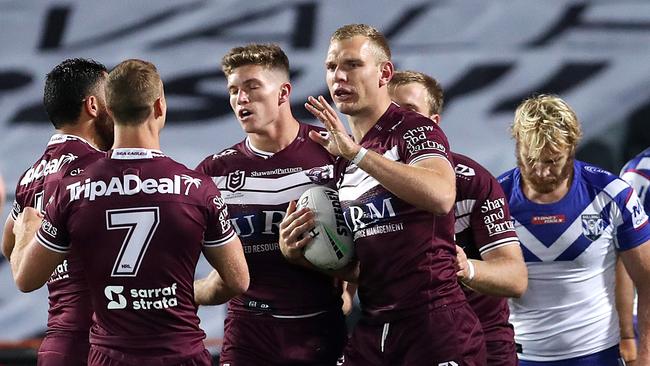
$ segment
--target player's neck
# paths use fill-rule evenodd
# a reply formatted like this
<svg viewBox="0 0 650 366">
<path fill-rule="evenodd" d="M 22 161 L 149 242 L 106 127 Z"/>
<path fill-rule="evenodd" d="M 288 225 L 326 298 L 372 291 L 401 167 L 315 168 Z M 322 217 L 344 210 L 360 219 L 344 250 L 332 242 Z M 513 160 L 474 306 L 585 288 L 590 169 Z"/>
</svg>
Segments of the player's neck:
<svg viewBox="0 0 650 366">
<path fill-rule="evenodd" d="M 154 123 L 144 122 L 143 124 L 134 126 L 128 125 L 115 124 L 114 133 L 115 131 L 115 139 L 113 147 L 114 149 L 121 148 L 143 148 L 147 149 L 160 150 L 159 130 L 155 128 Z"/>
<path fill-rule="evenodd" d="M 260 133 L 251 133 L 247 134 L 251 144 L 257 149 L 268 152 L 276 153 L 282 150 L 291 144 L 297 136 L 300 127 L 298 122 L 290 113 L 287 115 L 281 115 L 277 121 L 271 124 L 267 130 Z"/>
<path fill-rule="evenodd" d="M 358 114 L 348 116 L 348 120 L 353 137 L 356 142 L 359 143 L 372 127 L 376 124 L 386 111 L 392 102 L 387 93 L 384 97 L 380 97 L 377 102 L 371 105 L 364 111 Z"/>
<path fill-rule="evenodd" d="M 559 201 L 569 192 L 573 179 L 573 174 L 569 175 L 557 188 L 550 192 L 546 193 L 539 192 L 534 189 L 532 185 L 522 180 L 522 191 L 526 197 L 531 201 L 535 203 L 542 204 L 549 204 L 554 203 Z"/>
<path fill-rule="evenodd" d="M 97 135 L 94 132 L 90 123 L 85 123 L 80 121 L 73 124 L 63 126 L 55 130 L 60 134 L 71 135 L 79 137 L 91 144 L 91 145 L 99 150 L 100 146 Z"/>
</svg>

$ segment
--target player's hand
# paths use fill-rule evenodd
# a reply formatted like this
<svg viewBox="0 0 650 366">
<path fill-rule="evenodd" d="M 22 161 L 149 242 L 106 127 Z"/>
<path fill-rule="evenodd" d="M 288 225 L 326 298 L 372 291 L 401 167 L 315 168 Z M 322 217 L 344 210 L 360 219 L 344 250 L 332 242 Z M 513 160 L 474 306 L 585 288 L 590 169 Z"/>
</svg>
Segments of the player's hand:
<svg viewBox="0 0 650 366">
<path fill-rule="evenodd" d="M 311 139 L 327 149 L 329 153 L 335 156 L 340 156 L 348 160 L 352 160 L 360 150 L 360 146 L 354 142 L 347 132 L 337 113 L 328 103 L 322 95 L 317 98 L 309 96 L 308 101 L 305 105 L 306 109 L 323 123 L 328 132 L 327 138 L 315 131 L 310 131 L 309 135 Z"/>
<path fill-rule="evenodd" d="M 621 338 L 619 346 L 621 356 L 625 362 L 626 366 L 633 366 L 636 364 L 637 352 L 637 346 L 635 338 Z"/>
<path fill-rule="evenodd" d="M 303 253 L 303 249 L 312 239 L 311 235 L 306 235 L 307 232 L 315 227 L 314 217 L 314 213 L 306 207 L 296 211 L 296 201 L 291 201 L 287 209 L 286 214 L 283 220 L 280 224 L 279 246 L 282 253 L 290 262 L 297 263 L 304 259 Z"/>
<path fill-rule="evenodd" d="M 464 251 L 460 246 L 456 245 L 457 254 L 456 257 L 456 262 L 457 276 L 459 280 L 464 281 L 470 276 L 469 270 L 468 259 Z"/>
<path fill-rule="evenodd" d="M 15 241 L 16 245 L 27 245 L 35 235 L 42 223 L 43 215 L 35 209 L 31 207 L 26 207 L 18 216 L 14 224 L 13 231 L 16 240 Z"/>
</svg>

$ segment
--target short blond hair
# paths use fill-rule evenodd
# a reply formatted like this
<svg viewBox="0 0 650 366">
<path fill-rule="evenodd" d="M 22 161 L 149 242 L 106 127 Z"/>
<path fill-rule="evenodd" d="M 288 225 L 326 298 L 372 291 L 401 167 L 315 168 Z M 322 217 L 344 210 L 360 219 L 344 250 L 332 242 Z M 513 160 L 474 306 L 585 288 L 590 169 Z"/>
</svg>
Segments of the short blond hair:
<svg viewBox="0 0 650 366">
<path fill-rule="evenodd" d="M 106 85 L 106 94 L 107 106 L 113 114 L 115 124 L 130 125 L 137 125 L 143 123 L 153 111 L 153 105 L 156 100 L 162 96 L 162 82 L 155 65 L 149 62 L 137 59 L 130 59 L 122 62 L 115 67 L 109 74 Z"/>
<path fill-rule="evenodd" d="M 541 94 L 525 100 L 517 107 L 511 130 L 512 135 L 518 144 L 528 147 L 528 158 L 538 159 L 544 149 L 549 148 L 559 152 L 568 149 L 573 153 L 582 135 L 581 126 L 574 111 L 566 102 L 556 95 Z"/>
<path fill-rule="evenodd" d="M 375 28 L 366 24 L 348 24 L 337 29 L 331 36 L 330 41 L 331 42 L 349 39 L 358 36 L 366 37 L 375 47 L 375 54 L 377 62 L 379 63 L 391 60 L 391 51 L 387 40 L 384 35 Z"/>
<path fill-rule="evenodd" d="M 423 86 L 427 90 L 426 100 L 429 110 L 429 115 L 437 114 L 441 114 L 444 101 L 444 97 L 442 88 L 437 80 L 423 73 L 414 71 L 407 70 L 405 71 L 396 71 L 388 85 L 390 94 L 394 94 L 395 89 L 401 86 L 413 83 L 417 83 Z"/>
<path fill-rule="evenodd" d="M 272 69 L 282 71 L 288 79 L 290 67 L 288 57 L 280 47 L 276 44 L 257 44 L 253 43 L 245 46 L 232 48 L 222 59 L 222 69 L 227 78 L 236 68 L 247 65 L 258 65 L 268 69 Z"/>
</svg>

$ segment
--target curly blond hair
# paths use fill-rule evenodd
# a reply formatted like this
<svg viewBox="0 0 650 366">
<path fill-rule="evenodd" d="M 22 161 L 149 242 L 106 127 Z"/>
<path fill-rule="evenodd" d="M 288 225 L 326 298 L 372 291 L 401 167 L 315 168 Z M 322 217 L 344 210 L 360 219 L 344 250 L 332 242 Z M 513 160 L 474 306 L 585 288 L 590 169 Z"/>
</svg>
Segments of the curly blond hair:
<svg viewBox="0 0 650 366">
<path fill-rule="evenodd" d="M 541 94 L 525 100 L 517 107 L 511 130 L 512 136 L 517 143 L 528 148 L 528 159 L 538 159 L 544 150 L 548 148 L 558 152 L 569 150 L 573 153 L 582 135 L 581 126 L 574 111 L 566 102 L 556 95 Z"/>
</svg>

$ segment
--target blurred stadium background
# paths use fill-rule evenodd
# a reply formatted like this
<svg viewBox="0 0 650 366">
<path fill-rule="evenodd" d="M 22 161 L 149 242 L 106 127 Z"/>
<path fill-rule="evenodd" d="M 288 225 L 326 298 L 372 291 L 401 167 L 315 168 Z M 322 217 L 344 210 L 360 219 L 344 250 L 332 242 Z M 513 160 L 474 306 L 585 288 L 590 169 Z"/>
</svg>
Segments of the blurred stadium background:
<svg viewBox="0 0 650 366">
<path fill-rule="evenodd" d="M 646 0 L 544 0 L 478 0 L 398 1 L 373 0 L 291 1 L 265 0 L 240 1 L 168 0 L 114 1 L 0 0 L 0 170 L 7 184 L 8 196 L 2 215 L 4 219 L 8 213 L 18 177 L 43 150 L 53 130 L 41 105 L 44 76 L 58 62 L 70 57 L 91 57 L 111 67 L 127 58 L 139 58 L 155 62 L 163 78 L 169 107 L 167 125 L 162 137 L 163 151 L 192 168 L 203 158 L 244 138 L 231 113 L 219 60 L 229 48 L 249 42 L 278 42 L 289 55 L 292 67 L 294 113 L 304 121 L 312 122 L 302 105 L 308 95 L 327 94 L 323 63 L 330 33 L 342 24 L 363 22 L 374 25 L 388 36 L 397 68 L 423 71 L 439 79 L 447 94 L 442 124 L 454 150 L 471 156 L 497 174 L 514 166 L 514 147 L 507 130 L 518 101 L 536 92 L 558 93 L 574 107 L 585 129 L 579 157 L 617 173 L 625 161 L 650 144 L 650 3 Z M 47 303 L 45 288 L 28 295 L 19 293 L 12 282 L 9 266 L 3 257 L 0 261 L 0 365 L 33 363 L 34 350 L 45 330 Z M 199 311 L 211 351 L 218 352 L 223 324 L 224 307 L 211 307 Z M 202 263 L 196 274 L 207 274 L 207 265 Z"/>
</svg>

